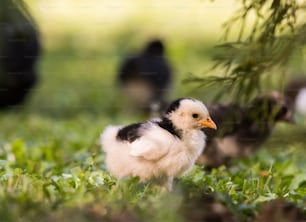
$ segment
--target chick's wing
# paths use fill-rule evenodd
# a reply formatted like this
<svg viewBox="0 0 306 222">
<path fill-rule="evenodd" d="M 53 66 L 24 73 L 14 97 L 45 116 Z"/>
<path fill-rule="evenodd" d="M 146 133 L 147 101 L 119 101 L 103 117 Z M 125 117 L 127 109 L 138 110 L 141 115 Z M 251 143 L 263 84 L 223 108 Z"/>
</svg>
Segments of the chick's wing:
<svg viewBox="0 0 306 222">
<path fill-rule="evenodd" d="M 157 160 L 163 157 L 167 154 L 168 154 L 170 148 L 173 143 L 173 138 L 169 137 L 170 136 L 157 126 L 153 125 L 151 127 L 147 128 L 141 137 L 129 144 L 131 148 L 130 153 L 131 156 L 137 157 L 141 157 L 147 160 Z"/>
</svg>

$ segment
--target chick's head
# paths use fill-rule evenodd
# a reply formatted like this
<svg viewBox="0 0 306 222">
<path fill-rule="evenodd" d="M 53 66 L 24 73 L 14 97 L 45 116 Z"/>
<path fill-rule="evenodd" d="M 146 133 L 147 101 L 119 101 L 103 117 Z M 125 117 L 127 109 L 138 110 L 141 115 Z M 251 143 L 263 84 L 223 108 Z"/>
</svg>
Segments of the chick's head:
<svg viewBox="0 0 306 222">
<path fill-rule="evenodd" d="M 207 107 L 200 101 L 193 99 L 186 98 L 182 98 L 174 101 L 169 107 L 166 112 L 165 116 L 172 121 L 173 124 L 176 128 L 184 130 L 188 130 L 206 128 L 211 128 L 216 129 L 217 127 L 213 120 L 211 118 L 208 111 Z"/>
</svg>

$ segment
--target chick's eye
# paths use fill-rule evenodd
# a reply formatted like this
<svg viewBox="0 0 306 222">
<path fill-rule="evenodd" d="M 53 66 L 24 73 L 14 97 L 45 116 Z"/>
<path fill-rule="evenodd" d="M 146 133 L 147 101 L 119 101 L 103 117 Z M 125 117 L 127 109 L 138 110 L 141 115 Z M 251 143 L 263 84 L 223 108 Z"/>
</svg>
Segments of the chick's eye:
<svg viewBox="0 0 306 222">
<path fill-rule="evenodd" d="M 198 118 L 199 115 L 195 113 L 193 114 L 192 115 L 193 118 Z"/>
</svg>

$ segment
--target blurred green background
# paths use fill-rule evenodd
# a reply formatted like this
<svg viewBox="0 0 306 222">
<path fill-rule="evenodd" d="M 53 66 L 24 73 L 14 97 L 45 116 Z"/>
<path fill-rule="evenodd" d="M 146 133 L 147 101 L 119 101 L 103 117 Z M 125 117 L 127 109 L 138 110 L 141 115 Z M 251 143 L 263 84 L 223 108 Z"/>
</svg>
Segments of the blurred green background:
<svg viewBox="0 0 306 222">
<path fill-rule="evenodd" d="M 41 77 L 40 83 L 28 105 L 32 111 L 58 116 L 70 116 L 82 113 L 88 113 L 97 115 L 96 117 L 119 110 L 124 107 L 114 87 L 114 80 L 119 65 L 124 57 L 140 50 L 146 42 L 155 37 L 161 37 L 165 42 L 169 58 L 174 69 L 175 81 L 171 98 L 182 96 L 196 96 L 203 100 L 210 99 L 213 94 L 213 90 L 196 90 L 194 85 L 184 85 L 180 82 L 187 77 L 189 73 L 202 75 L 208 72 L 212 64 L 210 57 L 211 52 L 222 36 L 222 24 L 233 10 L 233 1 L 229 1 L 225 4 L 220 1 L 213 2 L 207 1 L 171 1 L 167 2 L 161 1 L 75 1 L 28 1 L 31 10 L 40 28 L 44 50 L 40 65 Z"/>
<path fill-rule="evenodd" d="M 161 214 L 151 217 L 157 220 L 168 214 L 168 221 L 177 221 L 176 211 L 178 207 L 175 197 L 181 200 L 179 195 L 173 194 L 166 195 L 160 194 L 156 195 L 156 191 L 130 186 L 129 182 L 124 182 L 122 186 L 112 188 L 114 181 L 106 174 L 98 138 L 105 126 L 111 124 L 126 124 L 145 119 L 140 115 L 126 112 L 125 103 L 115 86 L 114 81 L 118 66 L 124 57 L 141 49 L 150 38 L 159 37 L 165 41 L 167 54 L 174 69 L 175 80 L 171 98 L 190 96 L 210 102 L 218 90 L 218 86 L 213 87 L 199 88 L 194 84 L 183 84 L 182 80 L 186 79 L 190 73 L 201 76 L 211 74 L 217 75 L 222 70 L 210 70 L 213 64 L 211 57 L 215 44 L 221 43 L 223 34 L 222 25 L 232 14 L 237 6 L 237 1 L 208 1 L 198 0 L 158 1 L 122 0 L 109 1 L 103 0 L 25 0 L 39 28 L 43 47 L 43 53 L 39 63 L 40 80 L 25 104 L 12 110 L 0 113 L 0 146 L 1 167 L 0 182 L 0 214 L 7 221 L 32 221 L 40 217 L 45 211 L 58 209 L 63 205 L 70 207 L 81 206 L 103 199 L 107 202 L 116 202 L 125 198 L 144 217 L 152 214 L 145 211 L 146 207 L 151 204 L 154 210 L 160 210 Z M 246 193 L 244 197 L 238 195 L 241 190 L 231 194 L 236 198 L 232 204 L 252 205 L 288 192 L 287 197 L 301 205 L 305 196 L 305 187 L 299 193 L 295 190 L 304 179 L 305 171 L 302 166 L 305 161 L 305 141 L 306 125 L 303 117 L 298 117 L 298 124 L 294 126 L 279 124 L 272 137 L 265 146 L 271 148 L 272 154 L 265 151 L 242 165 L 240 177 L 256 176 L 262 168 L 277 172 L 278 180 L 272 184 L 264 178 L 262 184 L 257 184 L 249 189 L 258 189 L 253 196 Z M 213 179 L 202 183 L 218 184 L 227 184 L 227 178 L 237 174 L 239 167 L 228 173 L 224 173 L 224 169 L 219 170 L 224 179 Z M 286 79 L 277 75 L 273 85 L 263 86 L 269 89 L 281 89 Z M 70 218 L 78 210 L 50 217 L 49 221 L 58 221 Z M 292 187 L 296 194 L 289 193 L 289 179 L 294 175 L 301 175 Z M 306 65 L 292 62 L 292 66 L 288 70 L 301 70 Z M 169 200 L 172 207 L 167 213 L 163 211 Z M 237 212 L 251 210 L 237 208 Z M 103 203 L 98 210 L 105 211 Z M 215 187 L 215 189 L 226 192 L 223 188 Z M 99 183 L 99 178 L 103 178 L 104 182 Z M 217 178 L 214 174 L 209 178 Z M 263 186 L 261 191 L 257 186 Z M 141 199 L 144 203 L 137 203 Z"/>
</svg>

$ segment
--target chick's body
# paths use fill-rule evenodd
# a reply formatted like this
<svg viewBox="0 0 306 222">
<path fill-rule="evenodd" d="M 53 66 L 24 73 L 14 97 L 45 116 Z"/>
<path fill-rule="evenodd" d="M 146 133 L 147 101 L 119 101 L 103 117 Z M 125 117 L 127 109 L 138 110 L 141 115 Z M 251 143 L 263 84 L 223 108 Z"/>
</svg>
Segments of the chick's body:
<svg viewBox="0 0 306 222">
<path fill-rule="evenodd" d="M 152 120 L 142 123 L 133 124 L 125 127 L 121 126 L 111 126 L 107 127 L 101 137 L 101 141 L 106 155 L 106 164 L 109 170 L 115 177 L 120 178 L 128 176 L 138 176 L 142 182 L 148 181 L 154 179 L 163 179 L 163 182 L 170 190 L 172 186 L 172 181 L 174 177 L 179 176 L 189 171 L 193 166 L 195 162 L 204 149 L 206 136 L 200 129 L 203 127 L 217 128 L 210 118 L 207 109 L 201 102 L 191 99 L 179 99 L 172 103 L 164 116 L 160 119 Z"/>
<path fill-rule="evenodd" d="M 191 136 L 198 143 L 185 143 L 178 138 L 175 137 L 165 130 L 159 128 L 155 123 L 149 122 L 146 123 L 146 128 L 139 130 L 143 130 L 143 138 L 145 139 L 135 141 L 133 143 L 108 140 L 103 144 L 107 153 L 106 163 L 113 175 L 119 178 L 127 176 L 139 176 L 141 181 L 147 181 L 154 177 L 171 176 L 180 175 L 192 167 L 193 163 L 200 153 L 205 144 L 204 143 L 205 135 L 199 131 L 191 132 L 187 137 Z M 111 137 L 115 138 L 122 127 L 112 126 L 107 128 L 102 138 Z M 158 149 L 146 150 L 152 148 L 149 146 L 155 146 Z M 106 148 L 110 146 L 110 150 Z"/>
</svg>

